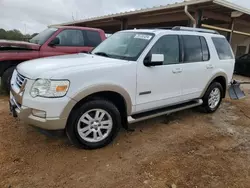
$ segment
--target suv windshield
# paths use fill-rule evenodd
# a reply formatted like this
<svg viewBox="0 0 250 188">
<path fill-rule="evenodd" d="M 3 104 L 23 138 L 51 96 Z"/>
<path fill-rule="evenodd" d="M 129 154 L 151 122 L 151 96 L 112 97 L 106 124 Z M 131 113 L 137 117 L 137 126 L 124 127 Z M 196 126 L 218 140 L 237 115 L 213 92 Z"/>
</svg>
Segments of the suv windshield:
<svg viewBox="0 0 250 188">
<path fill-rule="evenodd" d="M 40 33 L 31 39 L 29 42 L 32 43 L 43 45 L 58 29 L 56 28 L 49 28 L 45 30 Z"/>
<path fill-rule="evenodd" d="M 103 42 L 92 51 L 92 54 L 94 54 L 112 58 L 128 60 L 132 61 L 136 61 L 139 57 L 143 51 L 155 35 L 151 33 L 133 32 L 120 32 L 111 36 Z"/>
</svg>

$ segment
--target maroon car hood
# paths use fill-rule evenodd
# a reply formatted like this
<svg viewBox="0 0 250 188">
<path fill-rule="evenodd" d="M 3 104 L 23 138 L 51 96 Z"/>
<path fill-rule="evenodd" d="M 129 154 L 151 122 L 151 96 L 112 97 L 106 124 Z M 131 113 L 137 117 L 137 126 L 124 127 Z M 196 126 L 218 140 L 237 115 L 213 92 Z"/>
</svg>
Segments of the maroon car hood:
<svg viewBox="0 0 250 188">
<path fill-rule="evenodd" d="M 22 41 L 18 41 L 4 40 L 0 40 L 0 50 L 1 52 L 1 48 L 17 48 L 26 49 L 35 50 L 39 50 L 40 46 L 40 45 L 27 42 Z"/>
</svg>

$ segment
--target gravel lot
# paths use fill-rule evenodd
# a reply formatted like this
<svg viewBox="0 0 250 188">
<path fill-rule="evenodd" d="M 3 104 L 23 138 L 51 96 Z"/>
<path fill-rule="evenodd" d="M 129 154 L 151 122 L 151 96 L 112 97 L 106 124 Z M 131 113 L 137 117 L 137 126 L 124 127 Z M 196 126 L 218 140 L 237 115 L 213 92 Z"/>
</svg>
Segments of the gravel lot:
<svg viewBox="0 0 250 188">
<path fill-rule="evenodd" d="M 80 150 L 70 145 L 66 138 L 47 137 L 36 130 L 11 117 L 8 108 L 8 97 L 0 96 L 0 188 L 15 188 L 75 187 L 108 188 L 128 187 L 163 188 L 173 187 L 196 188 L 213 187 L 224 188 L 233 187 L 237 188 L 250 187 L 250 87 L 246 85 L 245 90 L 248 97 L 240 101 L 233 101 L 226 98 L 218 111 L 213 114 L 203 114 L 194 109 L 185 111 L 135 124 L 135 132 L 131 133 L 122 130 L 113 144 L 105 148 L 92 151 Z M 239 76 L 236 79 L 250 80 Z"/>
</svg>

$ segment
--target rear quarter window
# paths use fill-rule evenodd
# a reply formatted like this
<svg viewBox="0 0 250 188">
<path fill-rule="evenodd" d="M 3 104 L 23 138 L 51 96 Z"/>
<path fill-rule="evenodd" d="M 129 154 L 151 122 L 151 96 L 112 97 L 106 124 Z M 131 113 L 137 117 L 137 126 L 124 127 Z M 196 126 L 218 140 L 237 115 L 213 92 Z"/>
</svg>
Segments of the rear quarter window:
<svg viewBox="0 0 250 188">
<path fill-rule="evenodd" d="M 230 45 L 226 39 L 225 38 L 213 37 L 212 36 L 212 40 L 214 44 L 220 60 L 225 60 L 232 59 L 234 58 Z"/>
<path fill-rule="evenodd" d="M 203 61 L 208 61 L 210 58 L 210 54 L 208 46 L 205 38 L 204 37 L 200 37 L 202 48 L 202 57 Z"/>
</svg>

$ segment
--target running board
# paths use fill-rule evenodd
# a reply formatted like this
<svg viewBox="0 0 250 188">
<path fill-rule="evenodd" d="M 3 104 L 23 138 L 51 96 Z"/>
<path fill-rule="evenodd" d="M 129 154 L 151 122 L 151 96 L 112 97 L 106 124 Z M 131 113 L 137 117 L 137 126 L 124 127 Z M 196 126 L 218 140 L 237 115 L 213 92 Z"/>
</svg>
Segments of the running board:
<svg viewBox="0 0 250 188">
<path fill-rule="evenodd" d="M 199 100 L 196 100 L 173 106 L 170 106 L 163 108 L 151 111 L 133 115 L 128 117 L 128 123 L 130 124 L 145 120 L 156 117 L 168 114 L 175 112 L 180 111 L 191 108 L 202 105 L 203 103 L 202 99 L 197 99 Z"/>
</svg>

